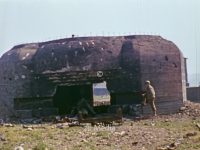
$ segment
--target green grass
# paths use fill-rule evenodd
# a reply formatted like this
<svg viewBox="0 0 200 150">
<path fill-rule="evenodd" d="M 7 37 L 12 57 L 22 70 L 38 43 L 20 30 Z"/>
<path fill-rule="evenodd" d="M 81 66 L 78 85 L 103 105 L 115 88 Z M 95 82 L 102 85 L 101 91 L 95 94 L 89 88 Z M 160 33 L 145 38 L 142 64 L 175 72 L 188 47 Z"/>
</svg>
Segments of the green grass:
<svg viewBox="0 0 200 150">
<path fill-rule="evenodd" d="M 181 143 L 177 148 L 176 150 L 200 150 L 200 132 L 198 128 L 196 126 L 197 123 L 200 123 L 200 119 L 194 120 L 193 120 L 189 118 L 185 119 L 179 118 L 181 119 L 177 119 L 167 120 L 167 121 L 164 119 L 159 120 L 155 120 L 154 125 L 155 123 L 155 128 L 162 128 L 168 130 L 174 138 L 174 141 L 170 140 L 166 141 L 166 144 L 170 144 L 170 142 L 175 142 L 176 139 L 182 138 Z M 195 132 L 197 133 L 197 135 L 186 138 L 183 138 L 187 133 L 192 133 Z M 142 123 L 146 125 L 149 123 L 146 119 L 145 121 L 140 123 L 140 124 Z"/>
<path fill-rule="evenodd" d="M 54 150 L 51 148 L 49 149 L 47 145 L 45 143 L 41 142 L 40 142 L 32 149 L 35 150 Z"/>
<path fill-rule="evenodd" d="M 40 150 L 45 150 L 46 147 L 48 150 L 67 149 L 82 149 L 86 150 L 107 149 L 116 149 L 116 146 L 125 149 L 127 149 L 134 137 L 135 133 L 134 127 L 138 127 L 138 130 L 144 130 L 144 132 L 150 132 L 152 128 L 158 132 L 162 130 L 168 133 L 171 138 L 167 138 L 162 141 L 160 146 L 170 144 L 178 139 L 182 138 L 181 143 L 177 149 L 180 150 L 200 150 L 200 132 L 196 125 L 198 123 L 200 123 L 200 119 L 195 120 L 188 118 L 176 118 L 165 120 L 167 119 L 159 118 L 157 119 L 149 119 L 136 122 L 130 121 L 126 121 L 122 126 L 116 126 L 116 131 L 119 132 L 129 129 L 128 136 L 116 136 L 109 131 L 101 130 L 100 131 L 90 126 L 91 130 L 87 131 L 86 132 L 86 128 L 80 127 L 69 127 L 65 126 L 63 130 L 55 127 L 57 125 L 48 124 L 42 125 L 46 128 L 35 128 L 31 131 L 24 128 L 20 125 L 16 125 L 13 127 L 8 127 L 0 126 L 0 134 L 5 136 L 6 141 L 0 141 L 0 149 L 5 150 L 11 150 L 20 145 L 23 144 L 25 149 Z M 183 138 L 184 134 L 185 135 L 192 132 L 197 132 L 197 135 L 187 138 Z M 117 138 L 120 142 L 115 142 Z M 103 140 L 105 143 L 102 143 Z M 132 127 L 130 124 L 132 123 Z M 106 140 L 108 143 L 106 144 Z"/>
</svg>

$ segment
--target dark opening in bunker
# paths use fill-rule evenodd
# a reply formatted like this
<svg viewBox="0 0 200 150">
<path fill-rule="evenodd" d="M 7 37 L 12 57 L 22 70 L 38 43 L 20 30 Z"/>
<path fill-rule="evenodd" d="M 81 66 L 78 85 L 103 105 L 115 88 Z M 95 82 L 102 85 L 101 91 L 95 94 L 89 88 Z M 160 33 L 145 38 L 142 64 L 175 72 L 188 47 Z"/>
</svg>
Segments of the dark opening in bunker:
<svg viewBox="0 0 200 150">
<path fill-rule="evenodd" d="M 54 106 L 58 108 L 59 112 L 59 114 L 70 114 L 74 107 L 76 107 L 78 102 L 83 98 L 90 104 L 93 105 L 93 97 L 92 84 L 90 85 L 82 85 L 64 86 L 59 86 L 57 87 L 56 92 L 53 99 L 54 105 Z"/>
</svg>

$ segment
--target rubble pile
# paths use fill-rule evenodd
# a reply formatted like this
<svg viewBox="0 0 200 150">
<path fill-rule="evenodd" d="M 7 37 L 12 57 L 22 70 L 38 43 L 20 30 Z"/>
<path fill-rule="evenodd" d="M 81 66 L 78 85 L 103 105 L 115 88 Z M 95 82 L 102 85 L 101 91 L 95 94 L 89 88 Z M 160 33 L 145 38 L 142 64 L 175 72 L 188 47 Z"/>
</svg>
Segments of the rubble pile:
<svg viewBox="0 0 200 150">
<path fill-rule="evenodd" d="M 187 115 L 191 117 L 199 117 L 200 115 L 200 103 L 196 103 L 189 101 L 185 101 L 184 104 L 184 106 L 180 108 L 179 113 L 184 114 L 182 115 Z"/>
</svg>

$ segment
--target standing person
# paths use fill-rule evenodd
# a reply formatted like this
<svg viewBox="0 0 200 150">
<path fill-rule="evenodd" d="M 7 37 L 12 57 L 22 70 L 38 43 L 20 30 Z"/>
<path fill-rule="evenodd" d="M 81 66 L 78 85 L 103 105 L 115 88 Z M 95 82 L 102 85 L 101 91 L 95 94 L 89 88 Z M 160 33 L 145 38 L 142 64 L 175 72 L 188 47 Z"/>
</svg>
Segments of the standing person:
<svg viewBox="0 0 200 150">
<path fill-rule="evenodd" d="M 157 110 L 155 104 L 155 92 L 154 88 L 151 84 L 149 80 L 145 81 L 145 92 L 144 97 L 145 95 L 145 100 L 144 104 L 147 103 L 149 103 L 151 106 L 152 110 L 154 114 L 154 116 L 157 116 Z"/>
</svg>

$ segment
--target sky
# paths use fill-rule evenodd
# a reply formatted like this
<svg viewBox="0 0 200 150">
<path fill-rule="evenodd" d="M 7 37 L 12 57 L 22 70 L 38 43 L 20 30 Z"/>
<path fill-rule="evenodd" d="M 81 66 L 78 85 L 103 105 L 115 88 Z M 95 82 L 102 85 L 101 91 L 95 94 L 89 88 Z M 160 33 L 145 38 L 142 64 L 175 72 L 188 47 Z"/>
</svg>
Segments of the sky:
<svg viewBox="0 0 200 150">
<path fill-rule="evenodd" d="M 135 34 L 155 35 L 159 35 L 166 39 L 174 42 L 188 59 L 188 74 L 195 74 L 200 73 L 200 49 L 200 0 L 0 0 L 0 55 L 12 48 L 15 45 L 24 43 L 39 42 L 69 37 L 73 34 L 77 36 L 111 36 Z"/>
</svg>

